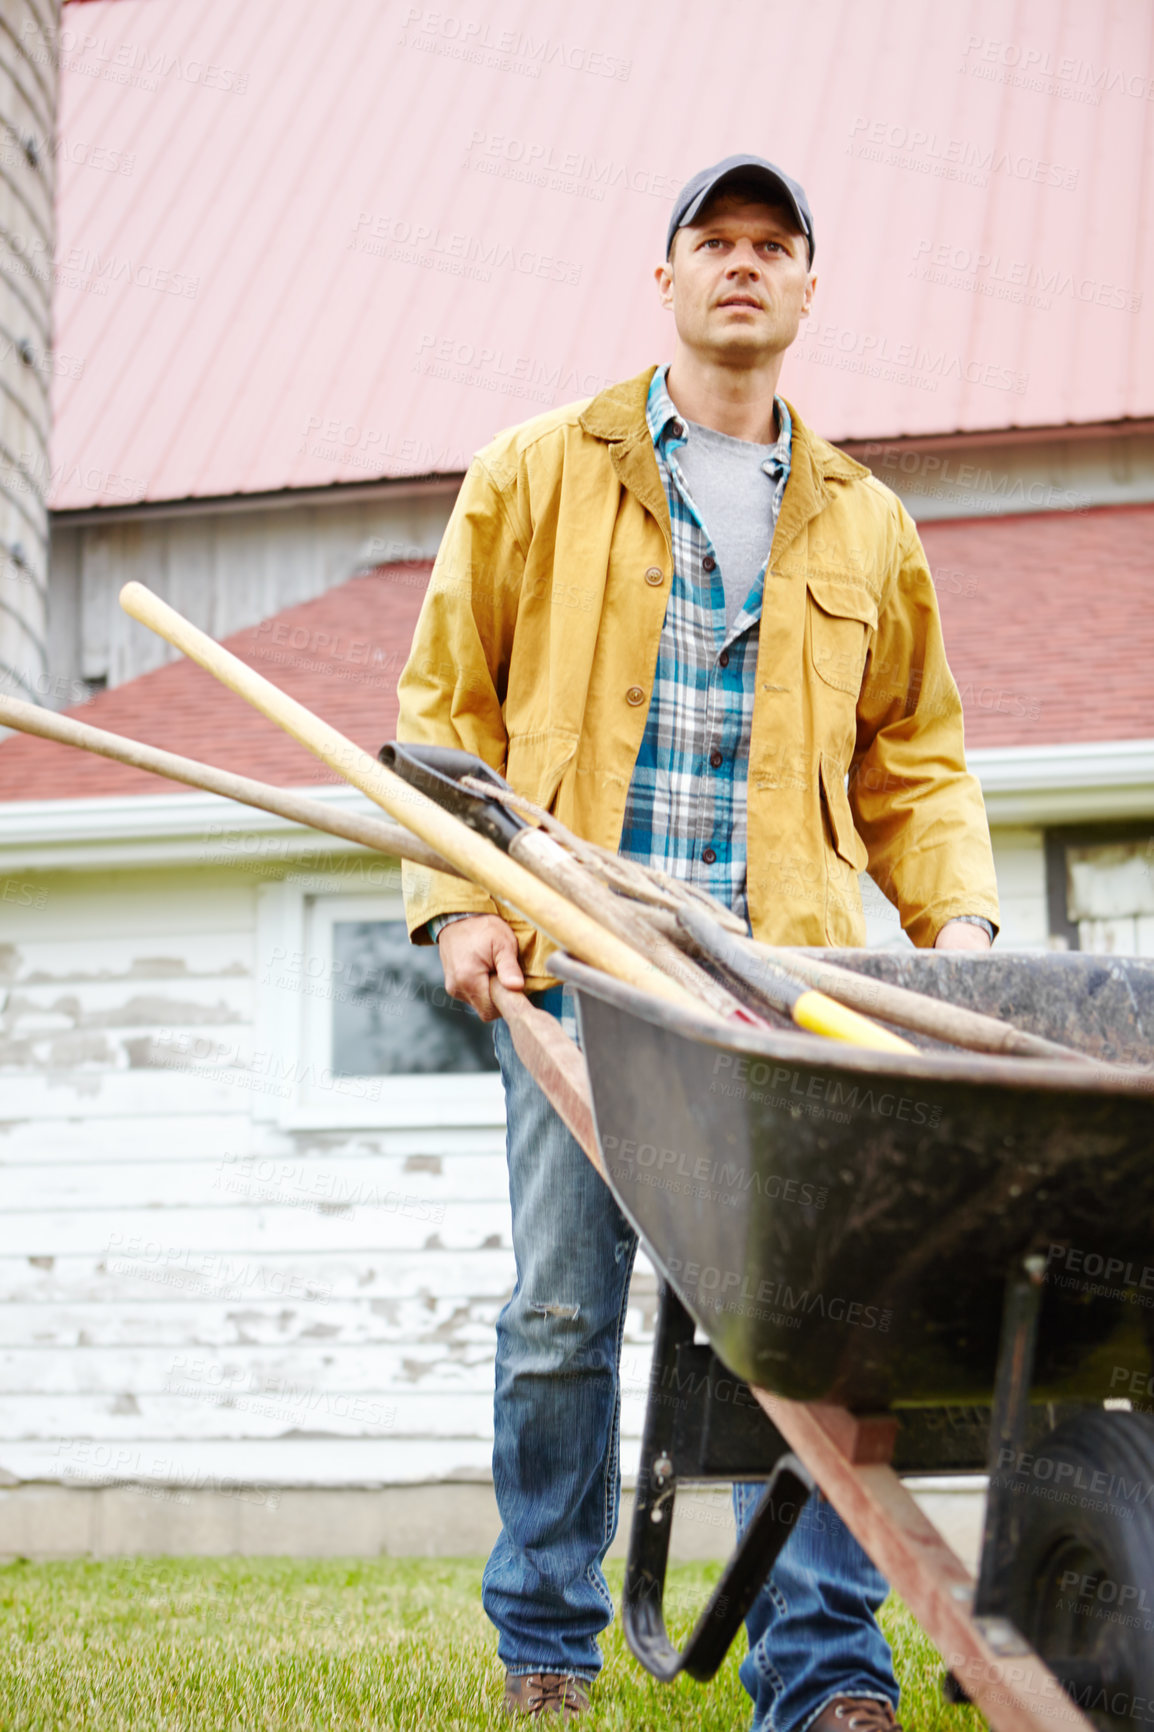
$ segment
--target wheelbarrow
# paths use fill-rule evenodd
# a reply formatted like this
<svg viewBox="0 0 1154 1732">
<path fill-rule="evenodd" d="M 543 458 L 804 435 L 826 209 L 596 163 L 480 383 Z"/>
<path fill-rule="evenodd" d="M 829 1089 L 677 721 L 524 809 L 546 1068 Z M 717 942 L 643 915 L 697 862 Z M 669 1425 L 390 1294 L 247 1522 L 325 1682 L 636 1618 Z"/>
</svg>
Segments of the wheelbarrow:
<svg viewBox="0 0 1154 1732">
<path fill-rule="evenodd" d="M 1094 1063 L 1000 1059 L 929 1047 L 908 1056 L 866 1052 L 807 1035 L 729 1026 L 665 1003 L 562 955 L 555 969 L 575 990 L 584 1064 L 551 1018 L 509 1010 L 519 1050 L 600 1169 L 660 1273 L 662 1287 L 623 1604 L 624 1633 L 636 1657 L 657 1677 L 713 1675 L 813 1488 L 827 1498 L 904 1599 L 947 1661 L 946 1694 L 977 1703 L 998 1732 L 1071 1725 L 1113 1727 L 1154 1722 L 1154 1416 L 1154 1174 L 1154 1073 L 1133 1068 L 1150 1062 L 1154 1029 L 1154 963 L 1073 955 L 837 952 L 840 965 L 992 1015 L 1077 1049 Z M 661 1602 L 678 1483 L 707 1480 L 766 1480 L 762 1501 L 684 1649 L 668 1640 Z M 989 1473 L 987 1513 L 976 1583 L 924 1515 L 898 1475 Z"/>
</svg>

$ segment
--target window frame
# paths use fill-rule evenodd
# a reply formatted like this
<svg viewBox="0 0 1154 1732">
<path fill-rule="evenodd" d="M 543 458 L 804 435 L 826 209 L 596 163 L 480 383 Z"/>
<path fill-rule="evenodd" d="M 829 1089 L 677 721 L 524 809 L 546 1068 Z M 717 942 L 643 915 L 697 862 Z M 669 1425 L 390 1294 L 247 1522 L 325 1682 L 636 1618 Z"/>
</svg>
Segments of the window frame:
<svg viewBox="0 0 1154 1732">
<path fill-rule="evenodd" d="M 349 889 L 347 878 L 310 876 L 262 885 L 259 889 L 255 968 L 257 986 L 254 1025 L 256 1051 L 277 1055 L 286 1086 L 254 1098 L 254 1117 L 270 1120 L 287 1130 L 460 1126 L 501 1127 L 504 1123 L 504 1096 L 499 1072 L 415 1073 L 369 1077 L 332 1078 L 332 1000 L 323 993 L 285 987 L 285 969 L 292 975 L 294 958 L 325 957 L 331 979 L 333 926 L 343 920 L 396 920 L 405 917 L 398 888 Z M 303 981 L 313 977 L 307 967 L 295 971 Z"/>
<path fill-rule="evenodd" d="M 1067 894 L 1067 850 L 1072 847 L 1089 847 L 1154 841 L 1154 818 L 1139 818 L 1068 826 L 1045 827 L 1044 848 L 1046 883 L 1047 920 L 1050 943 L 1053 948 L 1081 951 L 1079 924 L 1069 920 Z"/>
</svg>

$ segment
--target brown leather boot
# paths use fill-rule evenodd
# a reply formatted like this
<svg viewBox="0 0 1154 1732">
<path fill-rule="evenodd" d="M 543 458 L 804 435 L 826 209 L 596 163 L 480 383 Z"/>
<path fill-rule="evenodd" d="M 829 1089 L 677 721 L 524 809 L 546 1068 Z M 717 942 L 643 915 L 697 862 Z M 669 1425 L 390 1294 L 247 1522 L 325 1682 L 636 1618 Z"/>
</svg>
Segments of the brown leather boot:
<svg viewBox="0 0 1154 1732">
<path fill-rule="evenodd" d="M 522 1675 L 506 1675 L 504 1707 L 507 1712 L 524 1714 L 535 1717 L 557 1713 L 567 1720 L 586 1713 L 589 1707 L 589 1686 L 585 1681 L 572 1675 L 549 1673 L 533 1673 Z"/>
<path fill-rule="evenodd" d="M 830 1701 L 811 1725 L 808 1732 L 902 1732 L 902 1728 L 889 1701 L 870 1698 L 837 1697 Z"/>
</svg>

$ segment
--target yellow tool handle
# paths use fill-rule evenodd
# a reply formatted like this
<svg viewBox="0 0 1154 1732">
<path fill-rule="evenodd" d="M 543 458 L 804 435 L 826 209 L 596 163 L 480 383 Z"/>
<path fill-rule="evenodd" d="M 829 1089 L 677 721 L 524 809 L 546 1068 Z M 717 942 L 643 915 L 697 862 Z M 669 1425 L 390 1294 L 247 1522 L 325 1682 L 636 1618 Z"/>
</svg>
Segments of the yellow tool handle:
<svg viewBox="0 0 1154 1732">
<path fill-rule="evenodd" d="M 799 1026 L 816 1033 L 862 1047 L 879 1051 L 909 1053 L 918 1051 L 910 1042 L 817 990 L 811 989 L 802 992 L 795 1001 L 791 1012 L 793 1019 Z"/>
</svg>

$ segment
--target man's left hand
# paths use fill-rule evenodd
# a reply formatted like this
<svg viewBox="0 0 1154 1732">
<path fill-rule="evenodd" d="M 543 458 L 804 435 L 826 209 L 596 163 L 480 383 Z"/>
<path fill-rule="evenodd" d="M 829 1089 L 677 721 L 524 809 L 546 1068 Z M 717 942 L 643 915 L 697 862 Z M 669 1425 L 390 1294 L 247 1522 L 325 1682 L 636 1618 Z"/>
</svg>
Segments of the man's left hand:
<svg viewBox="0 0 1154 1732">
<path fill-rule="evenodd" d="M 989 950 L 991 946 L 990 938 L 983 928 L 970 922 L 958 920 L 951 920 L 938 933 L 933 948 L 944 950 Z"/>
</svg>

